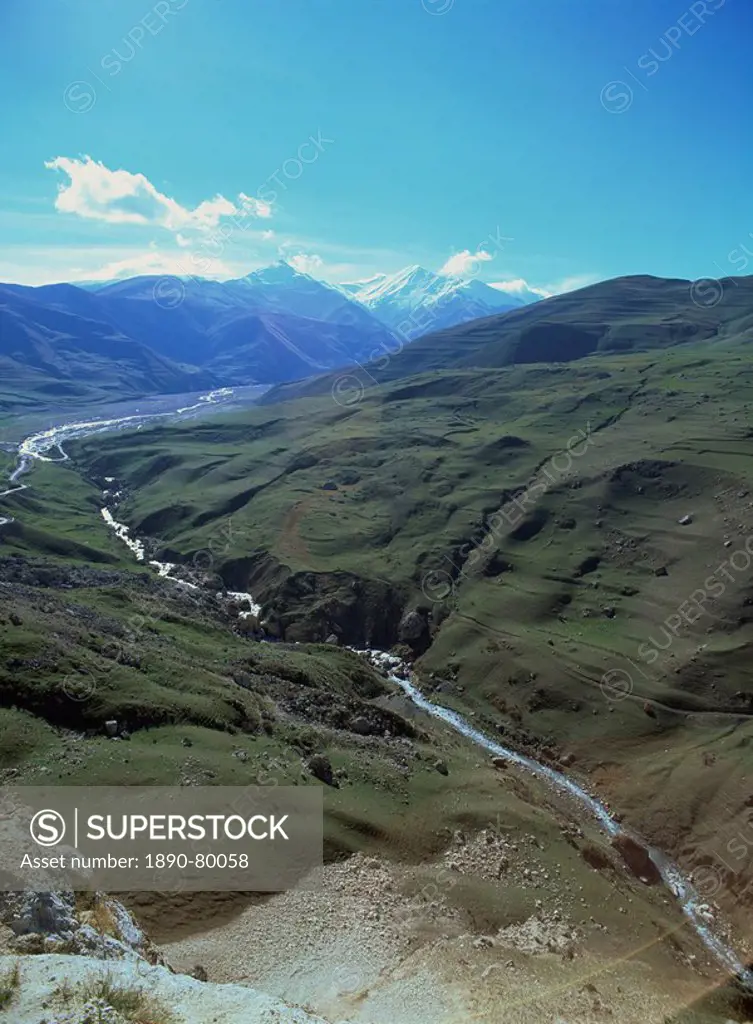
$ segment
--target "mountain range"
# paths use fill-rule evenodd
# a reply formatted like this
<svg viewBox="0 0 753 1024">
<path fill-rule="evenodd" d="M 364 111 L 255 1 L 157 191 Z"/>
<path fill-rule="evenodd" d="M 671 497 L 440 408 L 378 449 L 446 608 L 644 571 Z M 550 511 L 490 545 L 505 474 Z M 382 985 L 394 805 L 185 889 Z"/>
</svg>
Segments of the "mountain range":
<svg viewBox="0 0 753 1024">
<path fill-rule="evenodd" d="M 307 378 L 343 366 L 372 361 L 426 330 L 451 325 L 509 307 L 509 298 L 483 283 L 438 275 L 418 267 L 358 284 L 330 286 L 282 261 L 238 279 L 222 282 L 205 279 L 144 276 L 93 285 L 58 284 L 33 287 L 11 284 L 0 285 L 0 406 L 58 399 L 96 399 L 156 393 L 177 393 L 225 384 L 273 384 Z"/>
<path fill-rule="evenodd" d="M 364 281 L 342 284 L 340 288 L 369 310 L 403 338 L 412 339 L 427 333 L 500 312 L 518 308 L 526 304 L 526 300 L 503 292 L 474 278 L 469 279 L 437 274 L 415 264 L 393 275 L 380 274 Z"/>
<path fill-rule="evenodd" d="M 695 284 L 687 280 L 638 275 L 613 279 L 549 298 L 527 306 L 425 334 L 394 354 L 388 361 L 383 359 L 352 373 L 366 388 L 428 372 L 476 368 L 496 368 L 517 364 L 570 362 L 594 355 L 625 352 L 659 350 L 693 342 L 745 344 L 753 340 L 753 276 L 726 278 L 720 281 Z M 299 396 L 329 393 L 339 374 L 330 374 L 316 379 L 273 389 L 263 398 L 265 403 Z"/>
</svg>

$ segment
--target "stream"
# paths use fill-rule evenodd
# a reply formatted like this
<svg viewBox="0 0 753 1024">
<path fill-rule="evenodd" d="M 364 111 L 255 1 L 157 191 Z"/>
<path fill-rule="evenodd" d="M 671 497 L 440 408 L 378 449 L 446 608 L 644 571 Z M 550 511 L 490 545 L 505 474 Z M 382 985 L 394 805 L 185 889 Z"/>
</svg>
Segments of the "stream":
<svg viewBox="0 0 753 1024">
<path fill-rule="evenodd" d="M 398 657 L 379 651 L 371 651 L 367 653 L 374 663 L 387 669 L 391 681 L 400 688 L 418 708 L 444 723 L 484 750 L 530 772 L 564 794 L 574 798 L 591 814 L 611 837 L 622 835 L 635 839 L 645 848 L 667 887 L 673 894 L 695 930 L 707 948 L 725 968 L 740 978 L 746 986 L 753 989 L 753 971 L 746 968 L 734 951 L 713 929 L 713 916 L 710 909 L 681 870 L 660 851 L 652 847 L 618 823 L 605 805 L 570 777 L 532 758 L 510 749 L 486 736 L 459 713 L 428 700 L 407 676 L 411 675 Z"/>
<path fill-rule="evenodd" d="M 35 462 L 63 462 L 69 459 L 62 445 L 71 440 L 119 430 L 138 429 L 150 423 L 157 423 L 165 419 L 176 420 L 187 419 L 218 408 L 237 409 L 254 401 L 267 388 L 256 385 L 237 388 L 223 388 L 202 394 L 166 396 L 156 396 L 142 401 L 143 410 L 138 406 L 132 411 L 116 417 L 64 422 L 27 436 L 17 446 L 17 461 L 8 478 L 9 486 L 0 491 L 0 500 L 25 490 L 31 485 L 18 481 L 30 472 Z M 13 517 L 0 515 L 0 526 L 13 521 Z"/>
<path fill-rule="evenodd" d="M 620 825 L 603 803 L 572 778 L 545 764 L 490 739 L 459 713 L 429 700 L 415 685 L 409 668 L 397 657 L 386 652 L 373 650 L 359 652 L 387 672 L 392 683 L 401 689 L 416 707 L 445 724 L 486 752 L 530 772 L 561 793 L 576 800 L 597 822 L 610 837 L 622 835 L 635 839 L 645 848 L 667 887 L 675 897 L 693 928 L 712 955 L 726 970 L 739 977 L 746 987 L 753 989 L 753 970 L 747 969 L 735 952 L 714 928 L 713 914 L 689 879 L 669 858 Z M 31 469 L 35 461 L 51 462 L 68 460 L 61 444 L 68 440 L 121 429 L 132 429 L 164 417 L 179 418 L 213 406 L 227 404 L 234 396 L 231 388 L 195 397 L 189 405 L 158 412 L 137 413 L 108 420 L 104 419 L 69 423 L 29 436 L 18 445 L 16 466 L 9 477 L 9 487 L 0 493 L 0 499 L 24 489 L 29 485 L 17 482 Z M 111 510 L 105 506 L 101 511 L 103 518 L 139 561 L 145 561 L 145 546 L 142 541 L 131 537 L 128 526 L 116 521 Z M 162 577 L 184 587 L 195 587 L 191 583 L 170 575 L 175 565 L 150 561 L 150 566 Z M 245 604 L 249 610 L 240 615 L 259 615 L 260 609 L 250 594 L 224 594 Z M 0 527 L 13 520 L 0 516 Z M 111 497 L 110 492 L 105 492 L 104 501 Z M 57 451 L 57 458 L 49 454 Z"/>
</svg>

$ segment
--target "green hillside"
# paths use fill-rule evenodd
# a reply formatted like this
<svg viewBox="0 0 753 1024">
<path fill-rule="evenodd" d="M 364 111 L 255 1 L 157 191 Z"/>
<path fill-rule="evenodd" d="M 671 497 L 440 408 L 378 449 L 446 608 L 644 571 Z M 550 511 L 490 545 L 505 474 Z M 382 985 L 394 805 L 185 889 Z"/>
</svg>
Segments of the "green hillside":
<svg viewBox="0 0 753 1024">
<path fill-rule="evenodd" d="M 299 395 L 334 394 L 346 402 L 362 389 L 398 380 L 416 374 L 456 368 L 490 367 L 497 368 L 514 364 L 575 361 L 597 354 L 651 351 L 706 341 L 718 346 L 746 344 L 753 335 L 753 276 L 694 282 L 643 276 L 632 276 L 605 281 L 508 312 L 433 333 L 429 324 L 425 335 L 393 352 L 375 351 L 372 362 L 352 370 L 276 388 L 264 398 L 268 404 Z"/>
<path fill-rule="evenodd" d="M 749 651 L 753 632 L 753 574 L 745 545 L 753 527 L 753 369 L 740 350 L 689 345 L 649 354 L 597 355 L 572 364 L 436 372 L 367 391 L 361 401 L 345 409 L 328 398 L 258 409 L 235 418 L 80 442 L 76 451 L 77 467 L 93 480 L 112 474 L 128 494 L 119 514 L 165 558 L 199 565 L 222 523 L 233 522 L 216 569 L 231 588 L 252 591 L 263 603 L 267 631 L 288 641 L 321 642 L 333 633 L 344 642 L 387 647 L 401 639 L 400 622 L 407 610 L 418 611 L 422 635 L 412 638 L 420 671 L 446 702 L 471 711 L 488 730 L 502 730 L 514 745 L 571 759 L 645 833 L 693 867 L 709 858 L 721 825 L 745 813 L 745 770 L 753 693 Z M 752 868 L 746 861 L 729 885 L 741 892 Z M 739 570 L 723 574 L 733 555 Z"/>
</svg>

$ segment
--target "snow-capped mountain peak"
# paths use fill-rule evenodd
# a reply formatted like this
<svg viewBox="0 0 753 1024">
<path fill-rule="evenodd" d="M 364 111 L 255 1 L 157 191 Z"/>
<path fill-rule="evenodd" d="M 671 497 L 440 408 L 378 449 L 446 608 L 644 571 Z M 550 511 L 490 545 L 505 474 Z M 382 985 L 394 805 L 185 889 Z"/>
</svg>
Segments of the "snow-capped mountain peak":
<svg viewBox="0 0 753 1024">
<path fill-rule="evenodd" d="M 365 281 L 351 283 L 341 286 L 347 294 L 369 309 L 388 326 L 411 338 L 473 319 L 516 308 L 525 304 L 525 299 L 500 291 L 476 279 L 468 279 L 438 274 L 419 265 L 412 265 L 392 274 L 379 274 Z"/>
<path fill-rule="evenodd" d="M 285 260 L 279 260 L 273 264 L 256 270 L 246 275 L 243 279 L 264 284 L 282 284 L 295 283 L 297 279 L 303 280 L 312 279 L 306 274 L 299 272 Z"/>
</svg>

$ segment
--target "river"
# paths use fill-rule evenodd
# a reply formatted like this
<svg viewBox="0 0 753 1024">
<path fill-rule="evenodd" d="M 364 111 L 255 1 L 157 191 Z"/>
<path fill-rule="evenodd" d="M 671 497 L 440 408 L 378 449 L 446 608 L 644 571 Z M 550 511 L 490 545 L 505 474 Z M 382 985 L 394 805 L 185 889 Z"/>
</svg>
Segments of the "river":
<svg viewBox="0 0 753 1024">
<path fill-rule="evenodd" d="M 736 953 L 715 928 L 713 914 L 688 877 L 665 855 L 619 824 L 606 806 L 571 777 L 489 738 L 458 712 L 428 700 L 416 686 L 409 668 L 395 656 L 383 651 L 360 651 L 375 664 L 386 669 L 390 679 L 421 710 L 444 723 L 486 752 L 532 773 L 554 789 L 578 802 L 610 837 L 624 835 L 635 839 L 645 847 L 668 889 L 672 892 L 690 923 L 706 947 L 724 969 L 739 977 L 746 986 L 753 989 L 753 971 L 748 970 Z M 236 408 L 252 403 L 264 389 L 240 389 L 222 389 L 202 395 L 176 396 L 165 399 L 170 408 L 139 410 L 109 419 L 73 420 L 30 435 L 18 444 L 16 465 L 9 478 L 9 486 L 0 493 L 0 499 L 24 489 L 29 485 L 18 481 L 32 469 L 35 461 L 54 462 L 68 459 L 62 445 L 69 440 L 122 429 L 135 429 L 166 418 L 176 420 L 198 415 L 221 408 Z M 130 535 L 127 526 L 117 522 L 107 508 L 102 508 L 103 517 L 141 562 L 144 558 L 144 544 Z M 170 575 L 173 566 L 151 561 L 152 567 L 162 576 L 184 586 L 192 585 Z M 227 595 L 246 600 L 252 614 L 258 614 L 259 609 L 249 594 Z M 0 516 L 0 526 L 12 520 Z"/>
<path fill-rule="evenodd" d="M 29 484 L 19 481 L 30 472 L 35 462 L 67 461 L 68 457 L 62 445 L 70 440 L 107 432 L 136 429 L 165 420 L 176 421 L 193 418 L 221 409 L 231 411 L 253 404 L 268 389 L 263 386 L 247 386 L 232 388 L 223 388 L 205 393 L 154 396 L 130 403 L 93 407 L 91 414 L 94 418 L 68 413 L 55 425 L 32 432 L 13 445 L 18 459 L 8 478 L 8 486 L 0 491 L 0 500 L 27 489 Z M 0 515 L 0 526 L 12 521 L 13 517 Z"/>
</svg>

